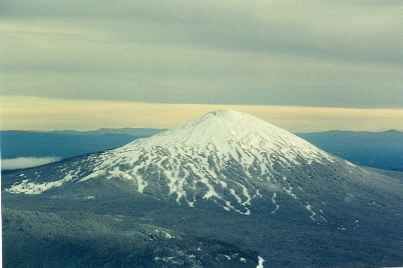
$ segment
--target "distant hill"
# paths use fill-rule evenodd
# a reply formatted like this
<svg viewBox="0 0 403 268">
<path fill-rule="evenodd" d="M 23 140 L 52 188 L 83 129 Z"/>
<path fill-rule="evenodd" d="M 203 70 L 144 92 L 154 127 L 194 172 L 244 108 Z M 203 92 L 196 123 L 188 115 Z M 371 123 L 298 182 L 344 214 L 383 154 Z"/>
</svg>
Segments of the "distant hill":
<svg viewBox="0 0 403 268">
<path fill-rule="evenodd" d="M 129 135 L 139 137 L 148 137 L 156 134 L 160 132 L 165 130 L 166 129 L 144 128 L 116 128 L 118 129 L 112 128 L 101 128 L 101 129 L 89 131 L 85 131 L 81 132 L 82 131 L 68 130 L 57 130 L 49 132 L 43 132 L 46 133 L 67 134 L 78 135 L 103 135 L 108 134 L 125 135 Z"/>
<path fill-rule="evenodd" d="M 71 130 L 44 132 L 11 130 L 9 131 L 1 131 L 1 151 L 2 159 L 9 159 L 21 157 L 55 157 L 68 158 L 93 152 L 102 151 L 119 147 L 136 139 L 151 136 L 162 131 L 159 129 L 141 129 L 137 128 L 109 129 L 104 128 L 98 130 L 82 132 Z"/>
<path fill-rule="evenodd" d="M 312 133 L 298 133 L 297 135 L 327 152 L 359 165 L 383 169 L 396 170 L 403 170 L 403 132 L 395 130 L 389 130 L 382 132 L 372 132 L 336 131 L 332 131 Z"/>
</svg>

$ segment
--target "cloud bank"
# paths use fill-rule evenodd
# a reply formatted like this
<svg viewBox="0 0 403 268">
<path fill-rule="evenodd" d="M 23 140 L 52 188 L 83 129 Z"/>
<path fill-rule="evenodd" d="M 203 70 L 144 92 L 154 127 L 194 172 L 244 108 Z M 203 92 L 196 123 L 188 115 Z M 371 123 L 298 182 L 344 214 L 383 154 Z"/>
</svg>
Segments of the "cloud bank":
<svg viewBox="0 0 403 268">
<path fill-rule="evenodd" d="M 364 130 L 375 131 L 393 129 L 403 130 L 403 109 L 363 109 L 295 106 L 239 105 L 168 104 L 154 103 L 139 103 L 115 101 L 71 100 L 60 100 L 31 97 L 20 97 L 4 97 L 0 112 L 3 117 L 1 123 L 2 129 L 29 130 L 52 130 L 59 129 L 92 130 L 104 127 L 109 128 L 137 127 L 148 128 L 171 128 L 187 122 L 202 116 L 210 111 L 222 109 L 232 109 L 254 115 L 272 124 L 293 132 L 307 132 L 332 130 Z"/>
<path fill-rule="evenodd" d="M 62 159 L 59 157 L 45 157 L 41 158 L 31 157 L 18 157 L 20 158 L 6 159 L 1 159 L 1 170 L 9 170 L 26 168 L 38 166 L 51 163 L 54 162 L 59 161 Z"/>
<path fill-rule="evenodd" d="M 174 0 L 141 2 L 135 1 L 96 1 L 4 0 L 0 5 L 0 35 L 5 53 L 1 54 L 2 68 L 1 73 L 3 84 L 2 95 L 33 96 L 61 99 L 105 100 L 162 103 L 278 105 L 366 108 L 403 108 L 403 49 L 403 1 L 301 1 L 295 0 L 275 1 L 192 1 Z"/>
</svg>

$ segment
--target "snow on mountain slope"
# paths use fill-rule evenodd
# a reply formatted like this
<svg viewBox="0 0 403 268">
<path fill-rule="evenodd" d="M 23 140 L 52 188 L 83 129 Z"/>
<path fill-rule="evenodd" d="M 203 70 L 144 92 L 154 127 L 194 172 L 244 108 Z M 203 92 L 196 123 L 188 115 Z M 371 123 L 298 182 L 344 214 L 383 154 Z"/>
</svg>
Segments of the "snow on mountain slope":
<svg viewBox="0 0 403 268">
<path fill-rule="evenodd" d="M 162 199 L 172 198 L 178 203 L 194 206 L 203 201 L 211 201 L 228 211 L 249 215 L 253 200 L 261 198 L 269 200 L 274 205 L 271 214 L 282 208 L 276 201 L 279 195 L 286 195 L 300 204 L 312 220 L 319 219 L 318 215 L 324 212 L 317 207 L 313 208 L 312 201 L 319 202 L 308 195 L 304 188 L 309 182 L 305 184 L 298 182 L 298 172 L 304 172 L 309 165 L 313 171 L 317 166 L 324 167 L 341 161 L 298 137 L 255 117 L 228 109 L 211 112 L 200 118 L 175 128 L 145 139 L 139 139 L 122 147 L 101 153 L 87 156 L 72 164 L 61 163 L 49 178 L 44 180 L 39 171 L 34 175 L 21 174 L 21 180 L 6 190 L 11 193 L 40 194 L 50 189 L 56 188 L 70 182 L 85 183 L 91 180 L 117 178 L 132 182 L 138 192 Z M 347 165 L 351 172 L 358 172 L 356 167 Z"/>
<path fill-rule="evenodd" d="M 146 139 L 135 141 L 116 150 L 121 152 L 126 151 L 128 152 L 140 149 L 148 150 L 157 146 L 169 149 L 172 154 L 188 154 L 195 155 L 196 152 L 216 151 L 217 155 L 224 159 L 231 157 L 237 161 L 250 162 L 254 157 L 265 153 L 276 154 L 281 156 L 283 162 L 291 162 L 298 165 L 298 158 L 303 158 L 314 161 L 320 161 L 324 158 L 331 161 L 332 157 L 304 140 L 280 128 L 274 126 L 264 121 L 250 115 L 229 110 L 222 110 L 211 112 L 196 120 Z"/>
</svg>

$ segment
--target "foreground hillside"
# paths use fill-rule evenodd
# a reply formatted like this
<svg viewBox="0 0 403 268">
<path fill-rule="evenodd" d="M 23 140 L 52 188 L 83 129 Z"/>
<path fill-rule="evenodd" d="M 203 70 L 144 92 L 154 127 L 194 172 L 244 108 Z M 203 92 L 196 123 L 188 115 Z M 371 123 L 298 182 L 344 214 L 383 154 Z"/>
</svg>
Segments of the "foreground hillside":
<svg viewBox="0 0 403 268">
<path fill-rule="evenodd" d="M 256 267 L 258 263 L 258 257 L 256 253 L 243 250 L 228 244 L 216 241 L 183 234 L 178 232 L 147 224 L 143 224 L 131 217 L 119 215 L 104 215 L 85 212 L 74 212 L 68 211 L 48 213 L 35 211 L 10 209 L 5 208 L 3 212 L 4 221 L 3 226 L 3 243 L 7 246 L 3 248 L 4 267 Z"/>
</svg>

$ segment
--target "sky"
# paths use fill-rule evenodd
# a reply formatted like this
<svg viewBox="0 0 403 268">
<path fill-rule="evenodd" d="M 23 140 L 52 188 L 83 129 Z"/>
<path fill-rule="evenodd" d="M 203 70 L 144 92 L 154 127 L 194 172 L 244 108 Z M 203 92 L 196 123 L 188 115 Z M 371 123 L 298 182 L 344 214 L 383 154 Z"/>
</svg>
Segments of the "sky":
<svg viewBox="0 0 403 268">
<path fill-rule="evenodd" d="M 91 0 L 85 1 L 29 0 L 1 0 L 0 5 L 0 37 L 1 129 L 49 130 L 56 129 L 90 130 L 105 127 L 171 127 L 196 118 L 213 109 L 230 108 L 255 115 L 269 122 L 294 132 L 322 131 L 331 129 L 379 131 L 389 129 L 403 130 L 403 0 L 342 0 L 336 1 L 286 0 L 244 1 L 240 0 L 190 1 L 181 0 L 153 1 Z"/>
</svg>

